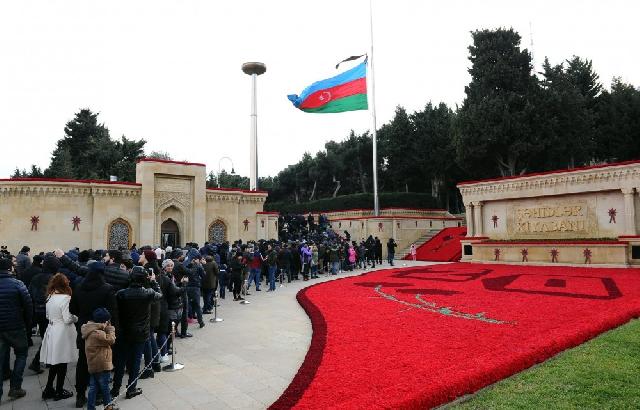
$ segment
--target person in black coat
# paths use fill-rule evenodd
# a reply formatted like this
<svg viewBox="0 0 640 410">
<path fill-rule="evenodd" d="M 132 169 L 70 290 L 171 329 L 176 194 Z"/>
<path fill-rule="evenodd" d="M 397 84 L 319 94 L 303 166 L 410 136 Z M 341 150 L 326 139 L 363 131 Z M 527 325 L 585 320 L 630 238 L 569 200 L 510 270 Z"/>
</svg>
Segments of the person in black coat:
<svg viewBox="0 0 640 410">
<path fill-rule="evenodd" d="M 30 283 L 29 290 L 32 299 L 34 312 L 33 318 L 34 323 L 38 325 L 38 330 L 41 338 L 43 338 L 49 323 L 46 317 L 46 307 L 47 295 L 46 288 L 51 277 L 59 271 L 61 264 L 58 258 L 50 254 L 44 257 L 42 265 L 42 272 L 34 276 Z M 38 349 L 29 367 L 29 369 L 37 373 L 43 373 L 40 364 L 40 349 Z"/>
<path fill-rule="evenodd" d="M 17 278 L 23 282 L 28 289 L 32 279 L 38 274 L 42 272 L 42 267 L 43 257 L 40 255 L 34 255 L 33 260 L 31 265 L 20 274 Z"/>
<path fill-rule="evenodd" d="M 18 398 L 25 396 L 26 392 L 22 388 L 22 377 L 27 358 L 28 347 L 27 332 L 30 327 L 33 310 L 31 298 L 24 284 L 15 278 L 11 272 L 14 263 L 11 258 L 0 258 L 0 338 L 4 341 L 0 345 L 0 375 L 6 370 L 4 358 L 9 352 L 9 348 L 13 348 L 16 357 L 10 383 L 9 397 Z M 0 384 L 0 399 L 2 395 L 2 388 Z"/>
<path fill-rule="evenodd" d="M 103 277 L 105 266 L 103 262 L 95 262 L 88 265 L 88 272 L 82 281 L 75 286 L 71 299 L 69 308 L 70 312 L 78 317 L 78 321 L 76 322 L 77 336 L 76 344 L 79 350 L 79 355 L 76 370 L 76 407 L 83 407 L 87 401 L 85 394 L 89 383 L 89 375 L 85 350 L 85 342 L 81 335 L 80 328 L 89 321 L 92 320 L 93 312 L 98 308 L 104 308 L 108 310 L 111 315 L 111 324 L 115 327 L 117 333 L 119 328 L 118 321 L 117 304 L 116 304 L 114 287 L 106 283 Z"/>
<path fill-rule="evenodd" d="M 168 353 L 170 340 L 169 336 L 172 330 L 172 322 L 176 324 L 181 321 L 182 315 L 182 299 L 183 289 L 175 284 L 173 277 L 174 261 L 170 259 L 165 259 L 162 264 L 162 269 L 160 274 L 156 279 L 162 294 L 161 305 L 161 311 L 157 338 L 157 342 L 164 360 L 168 359 Z M 185 286 L 188 281 L 188 277 L 184 275 L 179 283 Z M 164 344 L 168 341 L 167 345 Z"/>
<path fill-rule="evenodd" d="M 135 266 L 132 270 L 130 277 L 131 282 L 128 288 L 118 291 L 116 296 L 119 319 L 120 332 L 118 336 L 119 342 L 116 347 L 122 351 L 117 356 L 113 381 L 112 396 L 117 398 L 124 377 L 125 363 L 129 371 L 129 376 L 126 398 L 132 398 L 142 393 L 141 389 L 137 387 L 137 377 L 140 367 L 140 361 L 144 346 L 149 337 L 150 331 L 150 309 L 152 301 L 159 301 L 162 297 L 154 274 L 148 275 L 147 271 L 141 266 Z"/>
<path fill-rule="evenodd" d="M 122 257 L 122 252 L 117 250 L 110 250 L 103 259 L 106 265 L 104 275 L 105 281 L 113 286 L 116 292 L 129 286 L 129 273 L 122 266 L 123 262 Z"/>
<path fill-rule="evenodd" d="M 376 237 L 375 240 L 375 256 L 378 263 L 378 264 L 382 264 L 382 252 L 383 248 L 382 243 L 378 237 Z"/>
</svg>

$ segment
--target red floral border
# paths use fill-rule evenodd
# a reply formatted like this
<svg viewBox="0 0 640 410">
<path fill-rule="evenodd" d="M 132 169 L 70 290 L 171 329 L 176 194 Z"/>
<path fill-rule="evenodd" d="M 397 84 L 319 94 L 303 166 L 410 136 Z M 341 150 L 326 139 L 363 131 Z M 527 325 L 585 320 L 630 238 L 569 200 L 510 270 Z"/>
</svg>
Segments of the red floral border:
<svg viewBox="0 0 640 410">
<path fill-rule="evenodd" d="M 463 394 L 468 394 L 545 360 L 564 350 L 578 345 L 608 330 L 616 327 L 639 315 L 640 310 L 631 306 L 618 312 L 614 312 L 588 328 L 584 328 L 571 335 L 567 335 L 561 340 L 551 344 L 539 346 L 535 349 L 517 354 L 508 360 L 498 364 L 482 377 L 468 375 L 452 381 L 452 383 L 439 389 L 423 392 L 412 397 L 398 397 L 385 403 L 380 403 L 384 408 L 391 403 L 393 408 L 425 408 L 446 403 Z M 274 409 L 288 409 L 301 405 L 310 405 L 302 398 L 317 375 L 322 362 L 328 340 L 328 329 L 326 319 L 322 312 L 312 301 L 308 294 L 314 286 L 325 285 L 329 282 L 322 282 L 303 289 L 295 296 L 311 320 L 313 332 L 310 347 L 301 366 L 292 381 L 284 392 L 269 408 Z M 372 274 L 380 274 L 382 271 L 370 271 L 358 275 L 338 278 L 334 281 L 354 279 Z M 346 409 L 358 404 L 347 401 L 341 403 Z M 400 269 L 399 273 L 411 269 Z M 460 264 L 446 265 L 454 267 Z M 495 265 L 498 270 L 501 265 Z"/>
</svg>

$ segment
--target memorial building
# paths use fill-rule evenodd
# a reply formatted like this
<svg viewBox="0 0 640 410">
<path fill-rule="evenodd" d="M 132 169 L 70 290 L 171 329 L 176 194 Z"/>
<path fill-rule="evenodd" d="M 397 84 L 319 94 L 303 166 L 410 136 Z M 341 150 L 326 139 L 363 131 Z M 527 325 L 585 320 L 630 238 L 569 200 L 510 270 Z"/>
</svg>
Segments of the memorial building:
<svg viewBox="0 0 640 410">
<path fill-rule="evenodd" d="M 256 239 L 258 212 L 262 211 L 267 192 L 236 189 L 206 188 L 206 168 L 204 164 L 141 158 L 136 165 L 136 182 L 122 182 L 31 178 L 0 180 L 0 237 L 9 250 L 16 252 L 24 245 L 29 245 L 34 252 L 47 251 L 59 247 L 66 250 L 73 247 L 99 249 L 129 248 L 132 244 L 159 246 L 182 246 L 188 242 L 203 243 L 208 240 L 219 242 L 238 239 Z"/>
<path fill-rule="evenodd" d="M 457 184 L 466 207 L 467 237 L 461 241 L 463 260 L 478 262 L 589 264 L 640 265 L 640 214 L 640 201 L 638 194 L 640 187 L 640 160 L 620 163 L 468 182 Z"/>
</svg>

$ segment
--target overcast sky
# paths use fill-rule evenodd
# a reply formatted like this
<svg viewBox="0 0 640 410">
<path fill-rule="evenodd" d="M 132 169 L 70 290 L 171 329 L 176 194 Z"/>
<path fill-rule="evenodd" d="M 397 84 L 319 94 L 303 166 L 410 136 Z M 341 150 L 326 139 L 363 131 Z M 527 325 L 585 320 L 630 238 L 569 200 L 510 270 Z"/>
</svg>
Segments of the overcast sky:
<svg viewBox="0 0 640 410">
<path fill-rule="evenodd" d="M 311 82 L 336 75 L 335 62 L 351 55 L 369 51 L 369 0 L 281 1 L 142 0 L 110 1 L 80 0 L 1 0 L 0 5 L 0 132 L 3 155 L 0 164 L 0 177 L 9 176 L 16 167 L 27 168 L 34 163 L 45 169 L 56 141 L 63 136 L 64 125 L 80 108 L 89 107 L 109 127 L 112 137 L 146 138 L 148 150 L 168 151 L 175 159 L 205 163 L 216 173 L 221 156 L 231 156 L 238 174 L 249 174 L 249 135 L 250 79 L 239 68 L 246 61 L 264 61 L 268 71 L 258 79 L 259 175 L 273 175 L 288 165 L 297 162 L 305 151 L 316 153 L 329 139 L 342 140 L 352 128 L 360 134 L 371 127 L 370 112 L 362 111 L 338 114 L 306 114 L 294 108 L 285 95 L 299 92 Z M 422 109 L 428 101 L 460 104 L 469 80 L 467 59 L 472 29 L 512 27 L 522 34 L 524 47 L 529 47 L 532 24 L 535 63 L 538 68 L 546 55 L 555 64 L 574 55 L 590 58 L 606 87 L 614 76 L 640 86 L 640 58 L 638 54 L 640 1 L 462 1 L 374 0 L 374 54 L 378 127 L 391 119 L 397 104 L 413 111 Z"/>
</svg>

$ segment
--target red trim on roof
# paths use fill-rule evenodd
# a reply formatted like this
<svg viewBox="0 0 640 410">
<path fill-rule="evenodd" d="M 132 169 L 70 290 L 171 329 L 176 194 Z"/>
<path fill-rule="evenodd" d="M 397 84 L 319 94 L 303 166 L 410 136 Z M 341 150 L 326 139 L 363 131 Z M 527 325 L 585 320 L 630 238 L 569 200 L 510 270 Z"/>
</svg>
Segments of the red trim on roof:
<svg viewBox="0 0 640 410">
<path fill-rule="evenodd" d="M 255 213 L 257 214 L 261 214 L 262 216 L 262 214 L 269 215 L 279 215 L 279 213 L 277 212 L 261 211 Z"/>
<path fill-rule="evenodd" d="M 246 193 L 261 194 L 268 194 L 268 191 L 260 190 L 247 190 L 239 188 L 207 188 L 207 190 L 214 191 L 238 192 Z"/>
<path fill-rule="evenodd" d="M 572 169 L 556 170 L 532 173 L 514 176 L 510 176 L 484 179 L 469 181 L 464 181 L 457 184 L 458 187 L 471 184 L 515 179 L 519 178 L 523 178 L 546 175 L 552 174 L 577 172 L 585 170 L 596 169 L 610 167 L 629 165 L 636 164 L 640 164 L 640 160 L 632 160 L 628 161 L 606 164 L 590 166 L 577 167 Z"/>
<path fill-rule="evenodd" d="M 124 181 L 118 181 L 96 180 L 86 179 L 82 180 L 72 179 L 41 178 L 9 178 L 7 179 L 0 179 L 1 182 L 44 182 L 67 183 L 103 184 L 116 185 L 141 186 L 141 184 L 139 183 Z"/>
<path fill-rule="evenodd" d="M 636 238 L 640 238 L 640 235 L 621 235 L 623 236 L 618 236 L 619 239 L 623 239 L 632 238 L 630 239 Z"/>
<path fill-rule="evenodd" d="M 304 211 L 299 214 L 327 214 L 345 212 L 355 212 L 362 211 L 373 212 L 373 208 L 352 208 L 348 209 L 325 211 L 327 210 L 319 211 Z M 389 207 L 387 208 L 381 208 L 380 211 L 389 210 L 407 210 L 427 212 L 446 212 L 446 209 L 415 208 L 407 207 Z"/>
<path fill-rule="evenodd" d="M 415 220 L 413 219 L 436 220 L 453 220 L 460 221 L 464 218 L 454 217 L 441 217 L 435 216 L 431 217 L 427 216 L 362 216 L 358 217 L 347 217 L 343 218 L 337 217 L 333 218 L 329 218 L 329 221 L 359 220 L 364 219 L 387 219 L 391 220 L 396 219 L 408 219 Z"/>
<path fill-rule="evenodd" d="M 136 160 L 137 163 L 142 162 L 154 162 L 167 163 L 183 165 L 192 166 L 201 166 L 206 167 L 206 165 L 202 163 L 194 163 L 181 161 L 167 160 L 162 159 L 150 158 L 143 157 Z"/>
<path fill-rule="evenodd" d="M 542 241 L 544 242 L 532 241 L 487 241 L 479 243 L 474 244 L 474 246 L 490 246 L 507 245 L 505 246 L 514 245 L 524 245 L 533 246 L 537 245 L 548 246 L 555 246 L 560 247 L 564 245 L 602 245 L 625 246 L 628 244 L 617 241 L 598 241 L 596 240 L 592 241 L 586 240 L 584 241 L 560 241 L 556 242 L 550 241 Z"/>
</svg>

